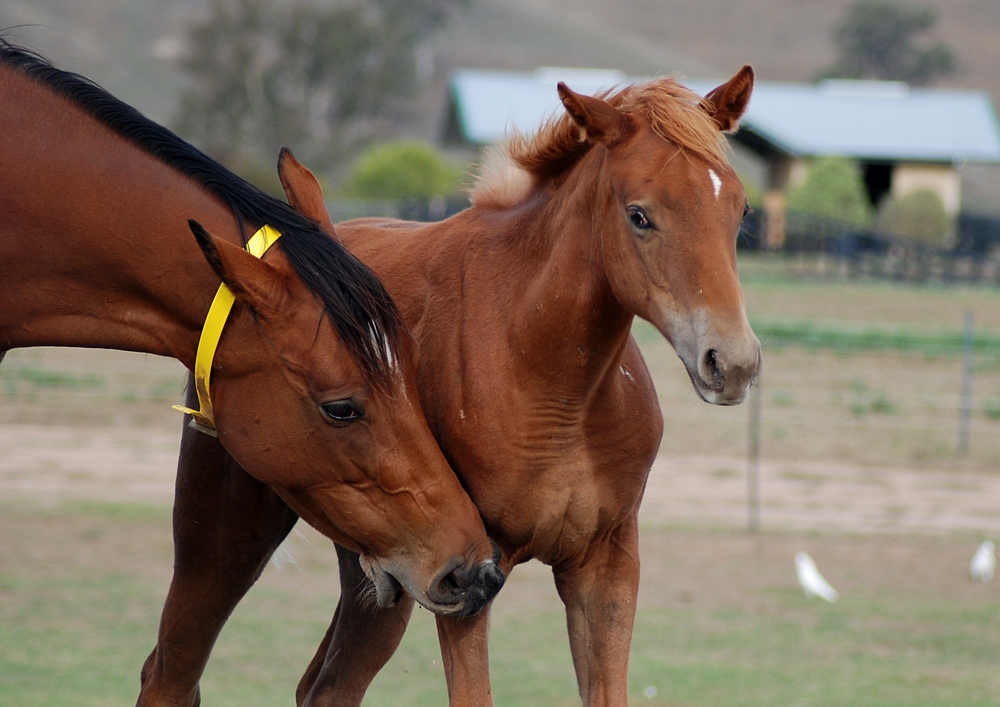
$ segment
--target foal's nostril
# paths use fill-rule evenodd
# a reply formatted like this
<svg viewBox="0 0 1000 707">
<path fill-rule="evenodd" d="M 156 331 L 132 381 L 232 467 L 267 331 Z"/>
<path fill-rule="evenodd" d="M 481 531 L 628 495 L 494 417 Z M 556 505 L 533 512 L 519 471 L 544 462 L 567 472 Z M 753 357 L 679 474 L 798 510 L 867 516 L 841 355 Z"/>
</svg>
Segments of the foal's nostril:
<svg viewBox="0 0 1000 707">
<path fill-rule="evenodd" d="M 720 389 L 724 383 L 724 367 L 719 358 L 717 350 L 713 349 L 708 349 L 702 357 L 702 376 L 705 382 L 710 385 L 713 389 Z"/>
</svg>

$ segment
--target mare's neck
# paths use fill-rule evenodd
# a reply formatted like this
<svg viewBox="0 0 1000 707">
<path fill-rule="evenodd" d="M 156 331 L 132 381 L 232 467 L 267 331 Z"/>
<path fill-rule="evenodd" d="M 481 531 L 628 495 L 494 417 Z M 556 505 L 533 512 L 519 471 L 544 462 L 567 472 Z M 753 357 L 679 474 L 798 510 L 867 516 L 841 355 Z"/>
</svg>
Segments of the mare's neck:
<svg viewBox="0 0 1000 707">
<path fill-rule="evenodd" d="M 218 282 L 196 245 L 186 223 L 165 217 L 162 221 L 137 218 L 121 224 L 112 219 L 90 224 L 83 220 L 73 227 L 22 230 L 29 238 L 18 263 L 0 268 L 7 283 L 0 287 L 0 350 L 33 346 L 73 346 L 130 350 L 173 357 L 192 368 L 199 335 Z M 205 211 L 186 209 L 182 212 L 204 219 Z M 100 239 L 103 243 L 89 242 L 90 236 Z"/>
<path fill-rule="evenodd" d="M 30 346 L 85 346 L 139 351 L 175 357 L 191 368 L 202 323 L 218 283 L 187 226 L 187 218 L 199 219 L 210 231 L 236 238 L 233 216 L 199 186 L 47 93 L 30 87 L 17 90 L 18 106 L 0 106 L 0 173 L 11 175 L 0 194 L 0 350 Z M 0 75 L 0 105 L 9 90 Z M 21 115 L 38 116 L 37 120 L 25 120 Z"/>
</svg>

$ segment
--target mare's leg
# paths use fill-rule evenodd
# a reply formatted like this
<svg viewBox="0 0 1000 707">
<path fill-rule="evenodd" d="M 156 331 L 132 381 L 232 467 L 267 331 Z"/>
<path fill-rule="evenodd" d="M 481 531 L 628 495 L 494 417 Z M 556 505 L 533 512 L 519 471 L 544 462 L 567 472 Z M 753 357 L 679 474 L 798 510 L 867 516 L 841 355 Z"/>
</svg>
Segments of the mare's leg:
<svg viewBox="0 0 1000 707">
<path fill-rule="evenodd" d="M 297 517 L 271 489 L 249 476 L 223 451 L 216 439 L 185 427 L 178 466 L 173 517 L 175 552 L 174 573 L 162 614 L 157 644 L 143 667 L 139 705 L 199 705 L 200 699 L 198 684 L 216 638 L 237 603 L 258 578 L 271 554 L 295 524 Z"/>
<path fill-rule="evenodd" d="M 323 707 L 360 705 L 367 689 L 377 674 L 396 650 L 404 633 L 415 603 L 407 594 L 392 608 L 379 610 L 365 594 L 368 582 L 361 568 L 358 555 L 337 545 L 341 585 L 341 597 L 330 627 L 309 667 L 300 682 L 296 694 L 298 706 Z"/>
<path fill-rule="evenodd" d="M 492 601 L 479 614 L 464 618 L 437 617 L 437 626 L 448 690 L 450 707 L 491 707 L 493 703 L 490 681 L 488 651 L 489 621 Z"/>
<path fill-rule="evenodd" d="M 589 548 L 584 564 L 554 569 L 557 590 L 566 607 L 570 644 L 580 692 L 584 706 L 625 705 L 628 701 L 627 685 L 629 652 L 634 622 L 639 578 L 637 513 L 633 513 L 619 528 Z"/>
</svg>

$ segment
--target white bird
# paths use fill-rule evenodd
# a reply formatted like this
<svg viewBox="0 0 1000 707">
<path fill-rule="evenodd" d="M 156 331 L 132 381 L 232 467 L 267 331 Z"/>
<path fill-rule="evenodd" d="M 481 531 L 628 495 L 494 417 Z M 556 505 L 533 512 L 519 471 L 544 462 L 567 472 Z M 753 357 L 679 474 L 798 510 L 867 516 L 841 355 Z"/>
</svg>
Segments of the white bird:
<svg viewBox="0 0 1000 707">
<path fill-rule="evenodd" d="M 807 596 L 813 596 L 821 598 L 829 602 L 835 602 L 839 597 L 838 593 L 820 573 L 813 559 L 805 551 L 801 551 L 796 554 L 795 560 L 798 582 Z"/>
<path fill-rule="evenodd" d="M 971 579 L 985 583 L 990 582 L 995 572 L 997 561 L 995 547 L 993 540 L 985 540 L 979 546 L 970 563 L 969 570 Z"/>
</svg>

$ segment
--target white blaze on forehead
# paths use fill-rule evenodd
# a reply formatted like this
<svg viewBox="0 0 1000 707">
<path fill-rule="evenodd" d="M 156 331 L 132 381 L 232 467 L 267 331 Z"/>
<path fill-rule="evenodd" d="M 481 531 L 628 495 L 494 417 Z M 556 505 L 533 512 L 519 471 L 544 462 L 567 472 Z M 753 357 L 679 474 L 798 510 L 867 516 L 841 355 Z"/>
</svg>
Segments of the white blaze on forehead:
<svg viewBox="0 0 1000 707">
<path fill-rule="evenodd" d="M 709 169 L 708 172 L 713 186 L 715 198 L 719 197 L 722 185 L 722 180 L 716 173 L 713 169 Z"/>
</svg>

